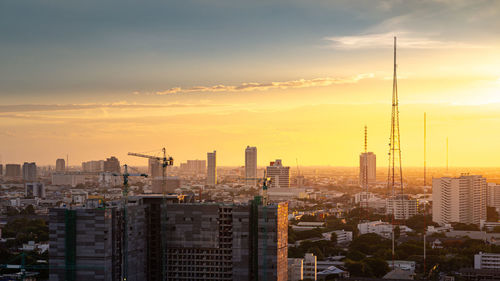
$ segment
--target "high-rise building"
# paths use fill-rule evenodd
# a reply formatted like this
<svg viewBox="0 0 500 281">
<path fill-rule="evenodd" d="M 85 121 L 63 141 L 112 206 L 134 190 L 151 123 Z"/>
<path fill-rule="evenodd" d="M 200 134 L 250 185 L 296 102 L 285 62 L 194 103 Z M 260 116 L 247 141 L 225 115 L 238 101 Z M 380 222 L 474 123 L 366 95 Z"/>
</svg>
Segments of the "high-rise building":
<svg viewBox="0 0 500 281">
<path fill-rule="evenodd" d="M 410 196 L 400 194 L 393 197 L 388 198 L 386 208 L 386 214 L 394 214 L 394 219 L 399 220 L 405 220 L 411 217 L 416 215 L 418 211 L 418 202 L 416 199 L 412 199 L 408 197 Z"/>
<path fill-rule="evenodd" d="M 252 186 L 256 186 L 258 181 L 254 179 L 257 178 L 257 148 L 248 146 L 245 150 L 245 178 L 247 178 L 246 183 L 247 185 Z"/>
<path fill-rule="evenodd" d="M 207 155 L 207 185 L 210 186 L 215 186 L 217 183 L 217 173 L 216 156 L 216 152 L 215 150 L 212 152 L 208 152 Z"/>
<path fill-rule="evenodd" d="M 35 182 L 31 183 L 25 183 L 25 197 L 28 198 L 45 198 L 46 196 L 45 191 L 45 187 L 43 183 L 38 182 Z"/>
<path fill-rule="evenodd" d="M 49 209 L 49 242 L 50 246 L 49 257 L 51 266 L 49 274 L 49 280 L 123 280 L 125 264 L 128 278 L 125 280 L 147 280 L 147 252 L 146 219 L 146 205 L 138 203 L 130 203 L 127 209 L 127 251 L 124 250 L 124 228 L 123 209 L 119 206 L 100 208 L 91 205 L 86 207 L 68 209 L 62 208 Z M 122 256 L 127 253 L 126 263 Z"/>
<path fill-rule="evenodd" d="M 11 178 L 17 178 L 21 177 L 21 165 L 17 164 L 6 164 L 6 169 L 5 176 Z"/>
<path fill-rule="evenodd" d="M 369 152 L 365 153 L 361 153 L 360 156 L 359 177 L 359 183 L 361 187 L 365 186 L 365 177 L 366 177 L 368 184 L 372 184 L 376 182 L 376 155 L 372 152 Z M 366 176 L 365 173 L 365 169 L 366 171 Z"/>
<path fill-rule="evenodd" d="M 37 177 L 37 170 L 36 163 L 31 163 L 25 162 L 22 167 L 23 179 L 25 181 L 36 181 Z"/>
<path fill-rule="evenodd" d="M 444 177 L 440 178 L 434 178 L 432 184 L 432 198 L 433 202 L 432 211 L 433 221 L 440 224 L 455 222 L 480 225 L 480 219 L 486 219 L 487 191 L 487 186 L 486 179 L 479 175 L 464 175 L 457 178 Z"/>
<path fill-rule="evenodd" d="M 121 171 L 120 163 L 118 159 L 116 157 L 112 156 L 111 157 L 106 159 L 104 162 L 104 172 L 120 173 Z"/>
<path fill-rule="evenodd" d="M 66 160 L 61 158 L 56 160 L 56 172 L 64 172 L 66 168 L 65 165 L 66 165 L 65 161 Z"/>
<path fill-rule="evenodd" d="M 489 207 L 493 207 L 497 209 L 497 211 L 500 210 L 500 185 L 495 183 L 488 183 L 487 186 L 487 206 Z"/>
<path fill-rule="evenodd" d="M 0 177 L 4 176 L 3 175 L 3 166 L 4 165 L 0 164 Z"/>
<path fill-rule="evenodd" d="M 120 204 L 110 202 L 106 208 L 87 202 L 86 207 L 67 209 L 61 208 L 51 209 L 49 213 L 50 243 L 50 280 L 86 280 L 90 275 L 93 280 L 123 280 L 123 268 L 128 270 L 128 280 L 200 280 L 233 280 L 238 281 L 249 280 L 287 281 L 288 231 L 288 203 L 274 204 L 263 206 L 261 198 L 257 197 L 248 204 L 200 203 L 183 203 L 185 199 L 182 195 L 167 195 L 166 199 L 154 196 L 129 197 L 127 216 L 127 235 L 123 235 L 124 223 L 123 210 Z M 128 259 L 124 259 L 124 253 L 128 253 Z"/>
<path fill-rule="evenodd" d="M 290 186 L 290 167 L 286 167 L 282 165 L 282 160 L 280 159 L 275 160 L 277 161 L 271 162 L 270 161 L 270 165 L 266 167 L 266 171 L 267 177 L 271 178 L 270 188 L 289 188 Z"/>
</svg>

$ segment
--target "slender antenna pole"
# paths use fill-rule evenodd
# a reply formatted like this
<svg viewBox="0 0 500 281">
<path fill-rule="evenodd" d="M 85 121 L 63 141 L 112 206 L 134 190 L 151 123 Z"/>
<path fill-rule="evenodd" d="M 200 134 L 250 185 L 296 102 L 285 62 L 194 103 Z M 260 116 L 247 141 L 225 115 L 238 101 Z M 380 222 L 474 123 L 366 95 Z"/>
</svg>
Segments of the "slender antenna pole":
<svg viewBox="0 0 500 281">
<path fill-rule="evenodd" d="M 426 201 L 424 201 L 424 222 L 423 243 L 423 250 L 424 254 L 423 259 L 423 271 L 425 277 L 426 275 L 426 242 L 427 222 Z M 424 198 L 426 198 L 425 193 L 426 195 L 426 185 L 427 187 L 426 178 L 426 114 L 424 111 Z"/>
</svg>

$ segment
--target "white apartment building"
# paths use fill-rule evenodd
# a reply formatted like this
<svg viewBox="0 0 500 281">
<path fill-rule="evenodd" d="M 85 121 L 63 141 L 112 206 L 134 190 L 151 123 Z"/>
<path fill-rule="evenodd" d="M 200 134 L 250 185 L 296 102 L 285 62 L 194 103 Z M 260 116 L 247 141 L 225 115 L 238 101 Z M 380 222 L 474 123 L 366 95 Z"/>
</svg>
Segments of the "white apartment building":
<svg viewBox="0 0 500 281">
<path fill-rule="evenodd" d="M 267 177 L 271 178 L 270 188 L 289 188 L 290 186 L 290 167 L 284 167 L 282 164 L 282 160 L 278 159 L 273 162 L 270 162 L 270 165 L 266 167 L 266 171 Z"/>
<path fill-rule="evenodd" d="M 288 281 L 300 281 L 304 279 L 303 276 L 303 262 L 304 260 L 300 258 L 288 258 Z"/>
<path fill-rule="evenodd" d="M 306 253 L 304 257 L 304 263 L 303 278 L 306 279 L 317 280 L 317 256 L 311 253 Z"/>
<path fill-rule="evenodd" d="M 487 206 L 496 208 L 497 210 L 500 209 L 500 185 L 499 185 L 495 183 L 488 183 L 487 186 Z"/>
<path fill-rule="evenodd" d="M 398 195 L 387 199 L 386 210 L 386 214 L 394 214 L 394 219 L 398 220 L 402 220 L 407 219 L 417 214 L 418 210 L 418 200 L 409 198 L 407 195 Z"/>
<path fill-rule="evenodd" d="M 474 268 L 477 269 L 500 269 L 500 254 L 488 253 L 479 252 L 479 254 L 474 255 Z"/>
<path fill-rule="evenodd" d="M 365 183 L 365 179 L 366 177 L 367 181 L 368 184 L 372 184 L 376 182 L 376 155 L 372 152 L 369 152 L 365 153 L 361 153 L 360 156 L 359 177 L 359 185 L 363 187 Z"/>
<path fill-rule="evenodd" d="M 432 211 L 433 221 L 442 225 L 447 223 L 456 222 L 479 225 L 481 219 L 486 219 L 487 189 L 486 179 L 479 175 L 463 175 L 457 178 L 444 177 L 440 178 L 434 178 L 432 183 L 433 187 L 433 192 L 432 196 L 433 202 Z"/>
<path fill-rule="evenodd" d="M 383 222 L 379 220 L 380 221 L 375 221 L 363 223 L 358 224 L 358 226 L 359 234 L 374 233 L 378 235 L 388 239 L 392 238 L 392 234 L 393 230 L 396 226 L 394 226 L 391 224 L 387 222 Z M 400 231 L 401 234 L 413 231 L 413 230 L 403 225 L 399 225 Z"/>
</svg>

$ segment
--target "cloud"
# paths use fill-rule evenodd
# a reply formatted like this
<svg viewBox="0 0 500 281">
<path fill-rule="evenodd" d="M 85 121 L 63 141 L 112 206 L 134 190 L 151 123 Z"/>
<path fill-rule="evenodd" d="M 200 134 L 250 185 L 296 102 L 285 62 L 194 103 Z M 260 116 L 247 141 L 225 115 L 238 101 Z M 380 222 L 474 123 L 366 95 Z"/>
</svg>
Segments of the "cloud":
<svg viewBox="0 0 500 281">
<path fill-rule="evenodd" d="M 347 36 L 341 36 L 325 37 L 324 39 L 330 42 L 329 46 L 336 49 L 361 49 L 386 48 L 393 47 L 394 36 L 398 37 L 397 43 L 398 47 L 414 49 L 446 49 L 451 48 L 455 49 L 460 48 L 484 48 L 484 46 L 470 44 L 461 42 L 451 41 L 446 41 L 433 39 L 431 35 L 412 33 L 414 32 L 401 31 L 403 32 L 397 32 L 375 33 L 357 35 Z"/>
<path fill-rule="evenodd" d="M 232 85 L 222 85 L 222 84 L 210 86 L 196 86 L 188 88 L 175 87 L 162 91 L 155 92 L 158 95 L 164 95 L 182 93 L 192 93 L 207 92 L 211 93 L 224 92 L 235 92 L 258 91 L 264 91 L 276 89 L 306 88 L 313 87 L 322 87 L 340 84 L 346 84 L 355 83 L 361 80 L 374 77 L 374 74 L 370 73 L 360 74 L 352 77 L 344 78 L 336 78 L 332 77 L 308 79 L 303 79 L 287 81 L 263 83 L 250 82 L 242 83 L 236 86 Z"/>
<path fill-rule="evenodd" d="M 64 111 L 80 110 L 97 109 L 135 109 L 170 108 L 195 107 L 205 107 L 220 106 L 222 105 L 210 104 L 188 104 L 180 103 L 158 104 L 140 104 L 124 102 L 118 102 L 116 103 L 106 103 L 98 104 L 100 103 L 84 104 L 29 104 L 7 105 L 0 105 L 0 115 L 5 115 L 2 113 L 30 112 Z"/>
</svg>

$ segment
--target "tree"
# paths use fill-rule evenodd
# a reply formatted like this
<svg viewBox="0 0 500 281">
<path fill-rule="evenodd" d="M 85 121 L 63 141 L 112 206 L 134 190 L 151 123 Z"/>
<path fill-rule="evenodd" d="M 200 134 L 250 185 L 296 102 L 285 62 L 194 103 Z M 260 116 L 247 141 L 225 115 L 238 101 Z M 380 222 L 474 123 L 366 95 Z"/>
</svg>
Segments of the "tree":
<svg viewBox="0 0 500 281">
<path fill-rule="evenodd" d="M 399 238 L 401 234 L 401 230 L 399 226 L 396 226 L 394 229 L 394 237 L 395 239 L 399 239 Z"/>
<path fill-rule="evenodd" d="M 365 260 L 362 261 L 367 264 L 371 270 L 374 276 L 379 278 L 384 276 L 384 275 L 390 271 L 389 267 L 386 261 L 380 258 L 371 257 L 363 259 Z"/>
<path fill-rule="evenodd" d="M 337 236 L 335 232 L 332 232 L 330 237 L 330 241 L 335 245 L 337 244 Z"/>
</svg>

